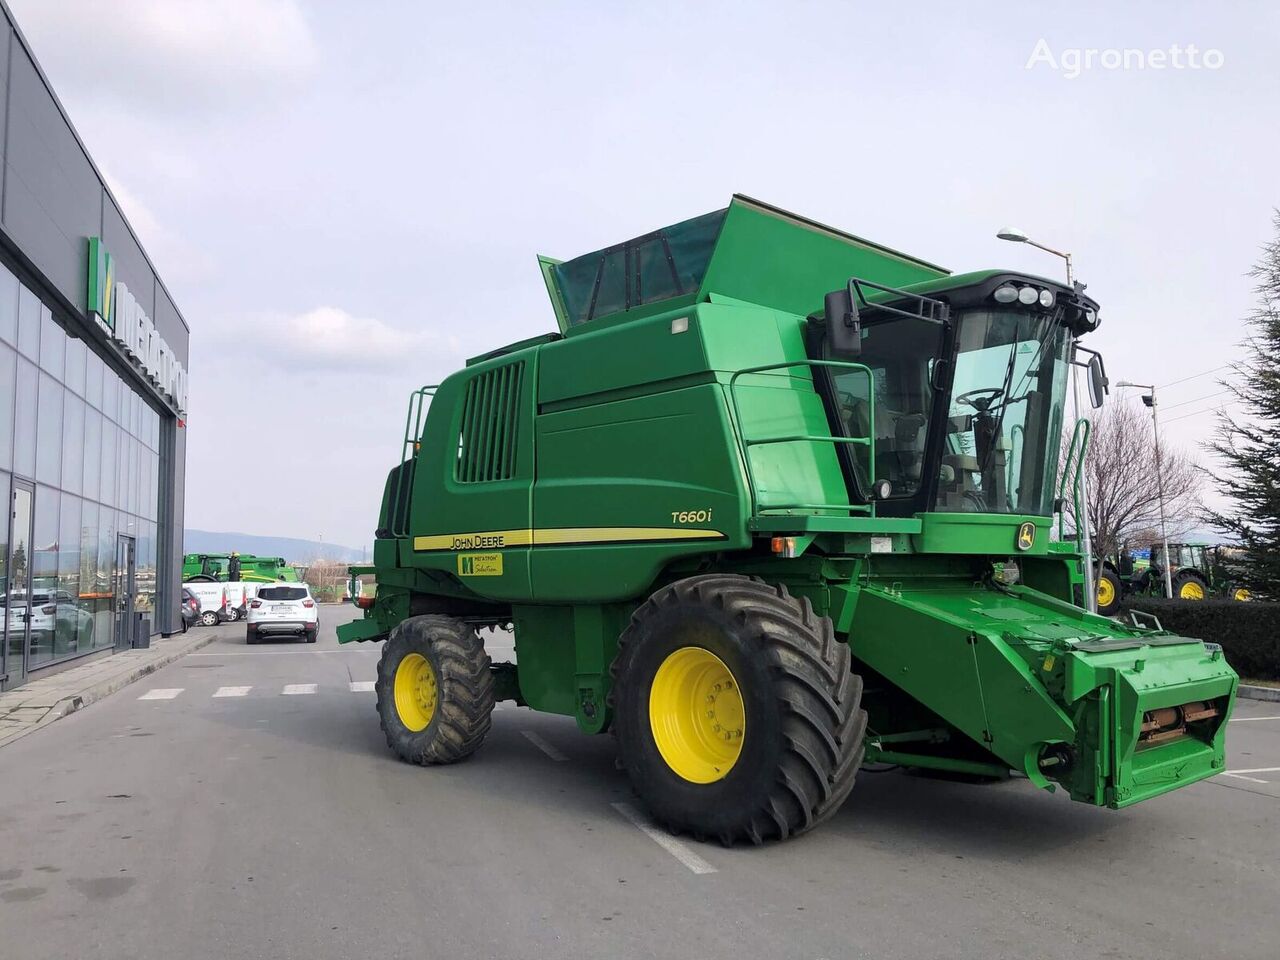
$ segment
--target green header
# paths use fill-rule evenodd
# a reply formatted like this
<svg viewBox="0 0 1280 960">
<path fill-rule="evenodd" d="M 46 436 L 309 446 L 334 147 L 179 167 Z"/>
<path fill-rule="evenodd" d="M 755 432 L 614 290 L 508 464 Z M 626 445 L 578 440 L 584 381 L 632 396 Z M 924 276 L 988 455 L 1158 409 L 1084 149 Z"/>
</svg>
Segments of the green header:
<svg viewBox="0 0 1280 960">
<path fill-rule="evenodd" d="M 94 315 L 114 333 L 115 319 L 112 307 L 114 298 L 114 260 L 99 237 L 89 237 L 88 254 L 87 311 Z"/>
</svg>

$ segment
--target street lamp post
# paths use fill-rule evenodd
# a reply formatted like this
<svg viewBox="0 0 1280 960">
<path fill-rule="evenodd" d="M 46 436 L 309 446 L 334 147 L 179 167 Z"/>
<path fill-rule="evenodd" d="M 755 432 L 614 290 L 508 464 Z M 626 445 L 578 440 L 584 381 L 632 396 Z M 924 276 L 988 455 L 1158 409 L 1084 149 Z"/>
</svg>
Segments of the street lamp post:
<svg viewBox="0 0 1280 960">
<path fill-rule="evenodd" d="M 1031 246 L 1061 258 L 1065 261 L 1067 286 L 1072 287 L 1074 283 L 1073 267 L 1071 254 L 1051 248 L 1029 238 L 1026 233 L 1015 227 L 1006 226 L 997 231 L 997 237 L 1002 240 L 1025 243 Z"/>
<path fill-rule="evenodd" d="M 1080 481 L 1080 505 L 1083 516 L 1076 519 L 1084 565 L 1085 608 L 1091 612 L 1097 612 L 1097 602 L 1092 550 L 1092 543 L 1088 520 L 1088 500 L 1087 479 L 1082 463 Z M 1052 248 L 1030 239 L 1025 232 L 1016 227 L 1006 226 L 997 231 L 997 238 L 1012 242 L 1024 243 L 1065 260 L 1067 287 L 1074 287 L 1074 278 L 1071 254 Z M 1076 368 L 1073 362 L 1071 373 L 1073 401 L 1077 420 L 1081 416 Z"/>
<path fill-rule="evenodd" d="M 1163 486 L 1163 475 L 1158 427 L 1157 399 L 1155 385 L 1144 385 L 1121 380 L 1116 386 L 1127 387 L 1151 391 L 1142 396 L 1143 403 L 1151 409 L 1152 414 L 1157 474 L 1157 486 L 1163 557 L 1165 589 L 1167 598 L 1172 598 L 1171 574 L 1172 560 L 1169 553 L 1165 509 L 1165 500 Z"/>
</svg>

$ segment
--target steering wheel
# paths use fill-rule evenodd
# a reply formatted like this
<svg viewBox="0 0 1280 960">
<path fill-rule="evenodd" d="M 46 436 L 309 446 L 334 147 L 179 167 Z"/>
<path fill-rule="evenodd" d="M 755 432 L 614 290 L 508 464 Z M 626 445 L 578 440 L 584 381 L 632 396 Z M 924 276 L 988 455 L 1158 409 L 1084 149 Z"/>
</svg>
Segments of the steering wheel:
<svg viewBox="0 0 1280 960">
<path fill-rule="evenodd" d="M 982 388 L 972 390 L 955 397 L 955 404 L 970 406 L 982 413 L 989 410 L 992 402 L 1004 394 L 1003 388 Z"/>
</svg>

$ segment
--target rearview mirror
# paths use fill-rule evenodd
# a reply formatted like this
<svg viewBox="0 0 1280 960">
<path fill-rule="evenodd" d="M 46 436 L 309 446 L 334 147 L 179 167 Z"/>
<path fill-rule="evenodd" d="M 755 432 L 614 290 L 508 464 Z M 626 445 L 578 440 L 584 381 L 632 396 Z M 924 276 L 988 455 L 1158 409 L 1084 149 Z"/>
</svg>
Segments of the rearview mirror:
<svg viewBox="0 0 1280 960">
<path fill-rule="evenodd" d="M 828 332 L 829 342 L 832 352 L 843 357 L 855 357 L 860 355 L 861 343 L 861 331 L 858 313 L 854 305 L 850 291 L 846 288 L 826 294 L 824 301 L 824 316 Z"/>
<path fill-rule="evenodd" d="M 1109 384 L 1106 377 L 1101 354 L 1093 353 L 1087 365 L 1088 389 L 1091 403 L 1094 409 L 1102 408 Z"/>
</svg>

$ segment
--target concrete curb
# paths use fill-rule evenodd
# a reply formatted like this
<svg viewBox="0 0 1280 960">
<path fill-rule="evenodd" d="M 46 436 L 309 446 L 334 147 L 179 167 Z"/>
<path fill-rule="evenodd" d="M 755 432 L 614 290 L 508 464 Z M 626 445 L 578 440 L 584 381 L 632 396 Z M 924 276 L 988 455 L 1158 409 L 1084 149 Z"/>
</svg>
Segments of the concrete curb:
<svg viewBox="0 0 1280 960">
<path fill-rule="evenodd" d="M 0 749 L 10 744 L 98 701 L 192 652 L 212 643 L 218 637 L 216 633 L 210 632 L 206 635 L 182 644 L 179 649 L 162 650 L 153 658 L 139 663 L 131 669 L 89 685 L 77 693 L 60 699 L 36 722 L 27 724 L 9 733 L 0 733 Z"/>
<path fill-rule="evenodd" d="M 1238 687 L 1238 697 L 1252 700 L 1272 702 L 1280 702 L 1280 688 L 1242 684 Z"/>
</svg>

